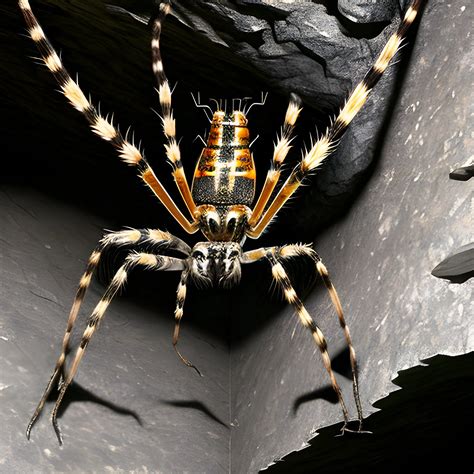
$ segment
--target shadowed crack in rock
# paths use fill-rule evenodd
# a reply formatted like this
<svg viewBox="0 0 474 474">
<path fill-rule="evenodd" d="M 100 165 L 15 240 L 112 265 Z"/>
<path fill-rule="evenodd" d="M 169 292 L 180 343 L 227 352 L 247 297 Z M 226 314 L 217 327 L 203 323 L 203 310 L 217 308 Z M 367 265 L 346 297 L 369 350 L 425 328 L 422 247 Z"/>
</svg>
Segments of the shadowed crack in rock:
<svg viewBox="0 0 474 474">
<path fill-rule="evenodd" d="M 422 361 L 422 365 L 401 371 L 392 382 L 400 388 L 373 404 L 379 410 L 366 418 L 364 428 L 373 431 L 371 435 L 346 434 L 338 438 L 341 423 L 318 430 L 317 436 L 309 440 L 306 448 L 289 454 L 261 471 L 270 474 L 322 472 L 326 473 L 355 472 L 373 472 L 396 473 L 413 470 L 417 466 L 437 472 L 441 469 L 446 469 L 450 472 L 471 472 L 473 465 L 470 444 L 474 411 L 473 397 L 474 389 L 474 352 L 459 356 L 438 355 Z"/>
</svg>

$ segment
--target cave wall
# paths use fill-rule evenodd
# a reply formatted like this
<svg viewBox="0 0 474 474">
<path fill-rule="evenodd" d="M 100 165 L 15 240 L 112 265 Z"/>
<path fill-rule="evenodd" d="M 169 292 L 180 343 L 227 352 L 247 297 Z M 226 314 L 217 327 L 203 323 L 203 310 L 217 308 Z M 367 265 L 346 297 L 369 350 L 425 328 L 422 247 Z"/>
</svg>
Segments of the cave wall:
<svg viewBox="0 0 474 474">
<path fill-rule="evenodd" d="M 382 150 L 371 178 L 345 218 L 317 237 L 314 244 L 329 270 L 343 303 L 359 359 L 361 396 L 366 416 L 375 410 L 372 403 L 398 388 L 391 382 L 399 370 L 418 365 L 421 360 L 436 354 L 460 354 L 474 350 L 472 323 L 472 279 L 459 285 L 435 278 L 429 272 L 454 249 L 472 240 L 472 184 L 449 180 L 449 172 L 466 161 L 472 154 L 472 89 L 470 65 L 472 50 L 466 49 L 473 17 L 472 9 L 461 2 L 431 1 L 426 7 L 416 39 L 406 78 L 402 83 L 399 102 L 393 110 Z M 232 418 L 238 421 L 239 427 L 232 430 L 232 471 L 242 473 L 262 469 L 289 451 L 302 449 L 313 430 L 342 420 L 340 408 L 328 391 L 329 381 L 311 337 L 301 325 L 291 307 L 269 317 L 269 323 L 255 336 L 232 346 Z M 356 417 L 346 365 L 340 365 L 343 336 L 323 285 L 319 283 L 306 300 L 307 308 L 320 325 L 328 340 L 330 355 L 339 360 L 339 378 L 352 415 Z M 257 302 L 255 312 L 265 306 L 263 295 Z M 297 213 L 298 201 L 293 201 L 292 208 Z"/>
<path fill-rule="evenodd" d="M 45 415 L 27 444 L 23 432 L 57 354 L 70 301 L 88 255 L 104 228 L 159 226 L 181 235 L 178 227 L 135 179 L 134 172 L 119 164 L 112 150 L 90 133 L 80 116 L 54 91 L 56 87 L 46 71 L 25 56 L 36 54 L 31 42 L 19 36 L 24 27 L 15 7 L 3 4 L 1 20 L 5 34 L 5 59 L 1 65 L 2 148 L 1 299 L 1 377 L 3 465 L 18 469 L 73 470 L 102 469 L 225 472 L 255 472 L 306 443 L 313 430 L 342 420 L 316 349 L 294 315 L 271 289 L 270 269 L 265 262 L 245 269 L 241 286 L 230 292 L 191 290 L 183 324 L 182 350 L 206 375 L 202 380 L 178 361 L 170 344 L 176 277 L 134 274 L 125 295 L 113 304 L 82 365 L 76 386 L 61 420 L 66 446 L 60 450 Z M 311 239 L 330 222 L 341 219 L 316 237 L 315 246 L 327 264 L 345 306 L 361 366 L 361 393 L 366 414 L 374 410 L 370 404 L 391 392 L 396 371 L 418 364 L 421 359 L 438 353 L 457 354 L 473 350 L 468 325 L 471 282 L 456 286 L 430 276 L 431 269 L 453 249 L 468 242 L 470 184 L 448 181 L 449 171 L 465 162 L 472 148 L 467 40 L 473 12 L 461 2 L 429 1 L 412 51 L 403 49 L 401 72 L 392 67 L 343 142 L 337 156 L 290 205 L 260 242 L 247 242 L 253 246 Z M 397 21 L 396 8 L 367 37 L 336 29 L 340 15 L 332 11 L 330 20 L 338 48 L 362 55 L 338 68 L 335 53 L 329 81 L 320 71 L 321 57 L 307 59 L 294 29 L 285 33 L 282 14 L 265 19 L 263 32 L 280 24 L 279 37 L 265 36 L 267 46 L 252 50 L 237 30 L 248 18 L 222 28 L 228 44 L 217 47 L 201 29 L 197 35 L 173 16 L 162 44 L 168 50 L 167 69 L 172 82 L 180 81 L 174 93 L 186 169 L 191 170 L 200 147 L 191 141 L 206 123 L 192 105 L 188 91 L 225 97 L 232 83 L 232 95 L 249 95 L 270 88 L 272 100 L 253 117 L 254 129 L 262 132 L 256 146 L 259 170 L 266 169 L 290 88 L 296 84 L 311 105 L 317 106 L 318 83 L 305 84 L 304 71 L 317 65 L 327 108 L 337 104 L 342 94 L 360 77 Z M 157 102 L 149 69 L 148 32 L 141 24 L 105 13 L 103 2 L 52 2 L 36 4 L 43 25 L 60 50 L 71 72 L 80 71 L 81 85 L 126 127 L 130 123 L 144 141 L 148 156 L 169 188 L 173 185 L 162 157 L 158 118 L 148 108 Z M 311 271 L 303 265 L 293 267 L 297 286 L 327 337 L 338 373 L 348 374 L 342 334 L 322 284 L 310 287 Z M 321 211 L 321 192 L 338 189 L 353 178 L 365 188 L 357 198 L 355 188 L 346 196 L 344 217 L 330 204 Z M 302 60 L 301 79 L 289 80 L 291 70 L 284 69 L 280 80 L 264 76 L 264 55 L 276 67 L 294 54 Z M 324 118 L 307 106 L 298 134 L 314 130 L 314 121 L 324 125 Z M 90 311 L 104 287 L 96 281 L 85 309 Z M 353 414 L 349 378 L 338 375 Z M 241 8 L 266 8 L 264 2 L 237 2 Z M 200 59 L 192 75 L 187 70 L 191 60 Z M 377 161 L 369 176 L 366 170 L 375 155 Z M 132 1 L 121 3 L 129 9 L 141 7 Z M 294 14 L 287 22 L 294 25 L 299 15 Z M 215 9 L 211 26 L 219 24 Z M 322 5 L 314 4 L 319 13 L 326 14 Z"/>
<path fill-rule="evenodd" d="M 175 290 L 179 280 L 177 273 L 161 276 L 131 272 L 126 292 L 112 303 L 99 329 L 90 342 L 76 378 L 66 394 L 59 420 L 65 444 L 60 449 L 50 422 L 51 402 L 46 405 L 43 415 L 33 428 L 30 442 L 25 437 L 26 426 L 45 388 L 59 353 L 69 310 L 79 280 L 91 251 L 110 222 L 103 218 L 23 187 L 3 186 L 0 192 L 0 395 L 1 407 L 0 464 L 10 472 L 115 472 L 119 471 L 228 472 L 229 420 L 229 353 L 225 333 L 218 335 L 183 323 L 181 338 L 181 352 L 199 367 L 205 377 L 200 377 L 178 360 L 171 343 L 174 321 Z M 87 318 L 106 288 L 95 280 L 87 295 L 75 328 L 72 348 L 78 343 Z M 217 326 L 222 314 L 211 309 L 206 312 L 205 324 Z M 149 291 L 143 292 L 140 276 L 147 282 Z M 186 316 L 193 319 L 191 311 Z"/>
</svg>

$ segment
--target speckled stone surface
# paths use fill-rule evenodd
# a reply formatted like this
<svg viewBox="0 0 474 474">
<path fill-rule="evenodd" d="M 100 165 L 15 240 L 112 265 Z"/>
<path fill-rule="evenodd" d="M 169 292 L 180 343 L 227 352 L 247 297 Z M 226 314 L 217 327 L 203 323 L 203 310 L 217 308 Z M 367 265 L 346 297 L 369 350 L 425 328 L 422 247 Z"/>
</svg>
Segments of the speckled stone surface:
<svg viewBox="0 0 474 474">
<path fill-rule="evenodd" d="M 303 447 L 313 429 L 333 425 L 341 420 L 316 348 L 293 314 L 270 289 L 270 268 L 264 263 L 245 269 L 241 287 L 230 293 L 202 293 L 186 304 L 182 350 L 206 375 L 202 380 L 178 361 L 170 344 L 176 280 L 149 276 L 141 287 L 120 298 L 112 305 L 80 368 L 77 384 L 61 420 L 66 447 L 59 449 L 46 415 L 36 426 L 29 444 L 24 437 L 24 428 L 40 396 L 58 352 L 70 303 L 87 256 L 105 227 L 118 228 L 123 225 L 154 225 L 174 231 L 178 228 L 133 180 L 132 173 L 123 173 L 112 152 L 92 136 L 78 116 L 51 89 L 55 87 L 45 72 L 28 62 L 24 40 L 15 37 L 4 44 L 11 62 L 2 63 L 2 105 L 10 122 L 4 128 L 4 164 L 20 176 L 36 169 L 44 173 L 29 180 L 42 183 L 47 192 L 58 189 L 55 198 L 24 187 L 3 186 L 0 195 L 0 426 L 0 472 L 98 471 L 247 473 L 266 468 L 275 460 Z M 449 171 L 464 164 L 472 153 L 471 52 L 466 46 L 474 14 L 468 2 L 431 0 L 426 9 L 382 148 L 374 143 L 367 131 L 389 100 L 382 82 L 370 106 L 356 120 L 350 138 L 341 144 L 341 152 L 368 163 L 364 150 L 381 151 L 365 189 L 342 219 L 316 239 L 316 247 L 326 263 L 343 300 L 361 366 L 361 394 L 367 415 L 375 410 L 371 404 L 396 389 L 391 381 L 400 370 L 418 365 L 420 360 L 436 354 L 460 354 L 474 350 L 472 326 L 472 279 L 459 286 L 430 276 L 431 269 L 453 250 L 473 240 L 468 230 L 472 184 L 448 180 Z M 119 28 L 103 20 L 102 3 L 93 4 L 94 23 L 87 22 L 89 5 L 73 2 L 66 8 L 53 3 L 39 6 L 72 71 L 81 70 L 81 83 L 104 101 L 107 110 L 117 109 L 120 124 L 134 124 L 142 134 L 162 176 L 166 175 L 156 138 L 160 122 L 139 114 L 152 103 L 147 57 L 145 33 L 136 26 L 122 21 Z M 318 284 L 306 298 L 308 308 L 320 323 L 328 339 L 331 355 L 339 355 L 345 344 L 323 286 Z M 333 29 L 351 61 L 343 79 L 334 80 L 334 104 L 355 79 L 353 71 L 361 71 L 389 30 L 361 43 L 365 54 L 356 60 L 360 45 Z M 282 216 L 277 231 L 265 236 L 265 242 L 283 243 L 296 228 L 292 223 L 303 203 L 315 206 L 318 177 Z M 293 47 L 299 18 L 296 13 L 279 28 L 287 59 L 298 53 L 306 68 L 321 63 Z M 353 174 L 338 162 L 329 161 L 324 175 L 336 193 Z M 1 17 L 17 34 L 21 23 L 13 9 Z M 103 288 L 96 282 L 84 307 L 90 311 Z M 319 210 L 298 217 L 311 233 Z M 339 375 L 347 401 L 351 401 L 349 379 Z M 127 68 L 117 59 L 124 51 L 132 52 Z M 270 144 L 277 128 L 272 122 L 264 133 Z M 305 268 L 296 266 L 293 274 L 305 281 Z M 185 75 L 184 90 L 192 90 L 193 76 Z M 82 210 L 65 202 L 83 199 L 86 190 Z M 178 110 L 187 109 L 177 90 Z M 186 153 L 187 166 L 192 169 L 193 155 Z M 324 36 L 322 23 L 316 33 L 321 42 Z M 211 68 L 213 88 L 219 78 Z M 322 12 L 321 5 L 312 3 L 312 10 Z M 178 52 L 183 43 L 168 45 Z M 346 374 L 344 364 L 338 363 L 337 370 Z M 232 335 L 230 360 L 227 340 Z M 260 52 L 279 55 L 277 49 Z M 232 328 L 228 335 L 226 325 L 232 319 Z M 392 73 L 386 84 L 398 77 Z M 188 124 L 195 119 L 190 111 Z"/>
<path fill-rule="evenodd" d="M 448 179 L 449 171 L 468 159 L 474 146 L 472 135 L 473 118 L 471 78 L 472 49 L 466 48 L 473 19 L 473 7 L 462 1 L 447 2 L 442 0 L 429 2 L 422 19 L 413 54 L 379 159 L 370 181 L 346 218 L 318 237 L 315 246 L 328 267 L 344 305 L 360 363 L 360 391 L 366 415 L 374 411 L 372 404 L 397 388 L 391 381 L 399 370 L 418 365 L 420 360 L 438 354 L 461 354 L 474 350 L 472 279 L 459 286 L 433 277 L 430 273 L 433 267 L 454 249 L 472 241 L 472 186 Z M 232 349 L 232 417 L 240 424 L 232 432 L 232 466 L 235 473 L 255 472 L 292 450 L 300 450 L 310 437 L 311 430 L 341 421 L 340 406 L 327 401 L 328 378 L 310 336 L 300 325 L 292 309 L 285 309 L 254 338 L 243 341 Z M 343 335 L 322 284 L 305 300 L 310 312 L 318 321 L 327 336 L 331 355 L 336 356 L 343 347 Z M 339 375 L 347 402 L 351 402 L 350 380 Z M 263 295 L 256 305 L 265 305 Z M 350 403 L 351 414 L 356 415 L 354 405 Z"/>
<path fill-rule="evenodd" d="M 395 11 L 397 11 L 400 7 L 398 1 L 394 0 L 384 0 L 375 2 L 372 0 L 339 0 L 337 3 L 338 10 L 348 19 L 354 22 L 358 23 L 377 22 L 390 21 Z"/>
<path fill-rule="evenodd" d="M 52 405 L 48 404 L 42 417 L 34 428 L 29 443 L 25 436 L 26 426 L 46 385 L 58 355 L 70 305 L 89 253 L 109 223 L 102 219 L 34 192 L 3 186 L 0 195 L 0 472 L 203 472 L 220 473 L 228 471 L 229 422 L 229 356 L 227 342 L 183 324 L 181 351 L 195 363 L 205 375 L 202 379 L 179 361 L 172 347 L 174 292 L 155 286 L 155 295 L 148 295 L 145 301 L 127 296 L 118 297 L 111 305 L 100 328 L 90 344 L 79 370 L 75 386 L 71 387 L 64 412 L 59 421 L 64 437 L 64 446 L 60 449 L 49 420 Z M 82 333 L 85 319 L 105 289 L 95 281 L 85 302 L 77 334 Z M 129 287 L 141 275 L 131 274 Z M 177 285 L 178 275 L 165 277 Z"/>
</svg>

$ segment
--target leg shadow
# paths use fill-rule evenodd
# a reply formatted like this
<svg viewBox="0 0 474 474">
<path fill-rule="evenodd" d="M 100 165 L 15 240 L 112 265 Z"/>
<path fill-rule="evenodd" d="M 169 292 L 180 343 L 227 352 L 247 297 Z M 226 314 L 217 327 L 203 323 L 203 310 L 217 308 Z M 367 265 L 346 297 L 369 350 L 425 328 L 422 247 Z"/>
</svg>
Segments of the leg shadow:
<svg viewBox="0 0 474 474">
<path fill-rule="evenodd" d="M 302 394 L 294 401 L 292 411 L 295 416 L 301 405 L 318 399 L 322 399 L 334 404 L 338 404 L 338 398 L 331 385 L 326 385 L 313 391 Z M 350 362 L 349 348 L 347 347 L 340 351 L 332 358 L 331 363 L 333 370 L 347 378 L 352 379 L 352 374 Z"/>
<path fill-rule="evenodd" d="M 140 426 L 144 426 L 142 420 L 136 412 L 132 410 L 114 403 L 96 395 L 90 391 L 84 388 L 73 380 L 69 386 L 66 392 L 58 412 L 58 418 L 60 418 L 65 412 L 71 403 L 81 401 L 92 402 L 106 407 L 116 413 L 127 416 L 130 416 L 134 418 Z M 53 402 L 56 400 L 57 394 L 57 390 L 52 390 L 47 400 Z"/>
<path fill-rule="evenodd" d="M 374 433 L 369 436 L 352 434 L 338 437 L 342 423 L 318 429 L 318 434 L 309 441 L 309 447 L 289 454 L 263 471 L 268 474 L 287 473 L 298 474 L 319 472 L 330 473 L 352 472 L 372 472 L 389 473 L 412 472 L 418 466 L 423 466 L 423 472 L 472 472 L 474 465 L 472 453 L 472 421 L 474 417 L 474 352 L 459 356 L 438 355 L 422 362 L 426 364 L 401 371 L 393 383 L 400 387 L 373 405 L 381 411 L 373 413 L 364 420 L 364 427 Z"/>
<path fill-rule="evenodd" d="M 159 400 L 165 404 L 171 406 L 183 408 L 189 408 L 200 411 L 205 414 L 205 415 L 219 424 L 229 429 L 229 424 L 225 423 L 210 410 L 206 405 L 199 401 L 195 400 Z"/>
</svg>

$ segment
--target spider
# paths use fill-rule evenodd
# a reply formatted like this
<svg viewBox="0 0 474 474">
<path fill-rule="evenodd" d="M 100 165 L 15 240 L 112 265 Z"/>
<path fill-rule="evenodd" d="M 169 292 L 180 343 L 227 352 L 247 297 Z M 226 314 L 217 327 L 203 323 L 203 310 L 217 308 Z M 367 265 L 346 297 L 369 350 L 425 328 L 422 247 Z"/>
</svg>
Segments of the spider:
<svg viewBox="0 0 474 474">
<path fill-rule="evenodd" d="M 274 146 L 273 159 L 260 193 L 254 205 L 256 175 L 255 164 L 251 153 L 247 115 L 250 108 L 237 101 L 239 107 L 229 112 L 216 103 L 216 110 L 195 100 L 197 106 L 211 113 L 209 135 L 197 163 L 191 188 L 184 173 L 172 107 L 172 92 L 165 74 L 160 49 L 160 38 L 163 22 L 171 9 L 171 0 L 159 2 L 150 22 L 152 33 L 152 68 L 156 77 L 165 143 L 165 152 L 187 213 L 182 212 L 156 176 L 141 150 L 121 134 L 111 118 L 102 116 L 68 73 L 32 11 L 28 0 L 19 0 L 19 6 L 27 23 L 29 34 L 39 49 L 42 59 L 60 86 L 60 90 L 74 108 L 83 114 L 94 133 L 114 147 L 122 161 L 137 168 L 139 176 L 187 233 L 202 232 L 207 240 L 198 243 L 192 248 L 179 238 L 159 229 L 128 229 L 105 234 L 91 254 L 81 279 L 71 308 L 60 355 L 45 391 L 27 427 L 27 439 L 53 387 L 57 385 L 59 393 L 53 409 L 51 419 L 58 441 L 62 445 L 62 436 L 57 420 L 58 411 L 67 389 L 75 376 L 84 353 L 115 294 L 125 283 L 131 268 L 180 272 L 176 303 L 173 347 L 183 363 L 200 373 L 198 369 L 180 353 L 177 346 L 188 281 L 193 280 L 197 283 L 227 287 L 237 284 L 241 277 L 241 266 L 266 259 L 270 264 L 273 278 L 289 304 L 293 305 L 301 322 L 310 332 L 321 354 L 323 362 L 340 405 L 343 417 L 342 435 L 348 430 L 349 415 L 341 390 L 332 369 L 324 335 L 297 295 L 283 264 L 287 260 L 302 257 L 310 258 L 329 293 L 349 348 L 353 391 L 358 417 L 358 432 L 362 432 L 363 413 L 359 394 L 357 363 L 355 352 L 340 300 L 326 268 L 317 252 L 309 245 L 293 244 L 242 251 L 246 238 L 258 239 L 282 207 L 304 181 L 333 151 L 347 128 L 366 101 L 371 90 L 379 80 L 399 48 L 410 26 L 416 17 L 423 0 L 412 0 L 396 32 L 391 36 L 375 62 L 349 96 L 336 118 L 323 135 L 311 143 L 284 183 L 276 190 L 281 176 L 282 166 L 292 146 L 294 128 L 301 110 L 301 102 L 295 94 L 291 95 L 281 131 Z M 68 371 L 65 364 L 71 333 L 86 292 L 103 253 L 109 246 L 131 245 L 134 249 L 126 257 L 88 319 L 86 328 Z M 169 250 L 183 258 L 166 255 Z"/>
</svg>

